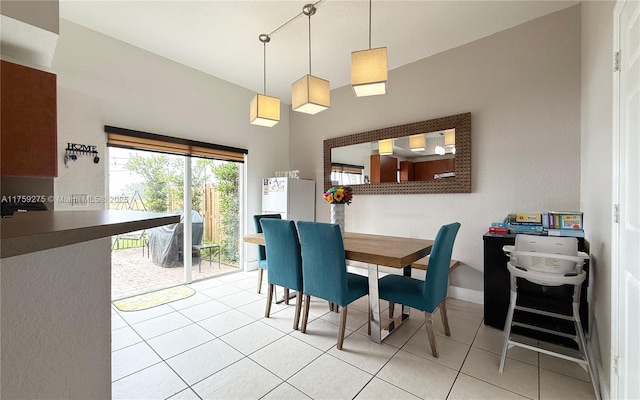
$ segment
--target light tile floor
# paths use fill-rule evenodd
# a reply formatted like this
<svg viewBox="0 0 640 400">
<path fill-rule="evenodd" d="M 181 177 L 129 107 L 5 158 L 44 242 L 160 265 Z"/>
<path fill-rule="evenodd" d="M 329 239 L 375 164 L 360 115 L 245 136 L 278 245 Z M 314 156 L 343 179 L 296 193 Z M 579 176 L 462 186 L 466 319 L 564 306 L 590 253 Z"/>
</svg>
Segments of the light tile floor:
<svg viewBox="0 0 640 400">
<path fill-rule="evenodd" d="M 113 399 L 436 399 L 595 399 L 588 374 L 576 364 L 519 348 L 510 349 L 504 373 L 498 371 L 503 336 L 501 331 L 483 326 L 483 306 L 454 299 L 447 300 L 452 337 L 445 337 L 438 315 L 435 325 L 439 358 L 433 358 L 428 347 L 422 314 L 413 309 L 412 318 L 382 344 L 372 343 L 366 335 L 366 298 L 358 300 L 349 308 L 346 338 L 342 352 L 335 348 L 339 315 L 330 312 L 326 302 L 312 299 L 308 329 L 306 335 L 292 329 L 294 305 L 274 304 L 270 318 L 264 318 L 265 290 L 259 296 L 256 292 L 257 274 L 240 272 L 194 283 L 195 295 L 186 299 L 138 312 L 121 312 L 112 308 L 112 387 Z"/>
</svg>

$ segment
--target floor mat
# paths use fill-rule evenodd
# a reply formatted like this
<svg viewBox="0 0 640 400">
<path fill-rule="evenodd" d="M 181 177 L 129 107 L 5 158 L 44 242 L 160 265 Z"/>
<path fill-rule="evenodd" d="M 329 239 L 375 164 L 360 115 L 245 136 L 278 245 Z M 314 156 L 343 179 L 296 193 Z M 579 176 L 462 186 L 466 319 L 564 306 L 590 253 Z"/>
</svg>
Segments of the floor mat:
<svg viewBox="0 0 640 400">
<path fill-rule="evenodd" d="M 136 311 L 143 310 L 160 305 L 187 298 L 195 294 L 196 291 L 183 285 L 135 296 L 120 300 L 114 301 L 113 304 L 121 311 Z"/>
</svg>

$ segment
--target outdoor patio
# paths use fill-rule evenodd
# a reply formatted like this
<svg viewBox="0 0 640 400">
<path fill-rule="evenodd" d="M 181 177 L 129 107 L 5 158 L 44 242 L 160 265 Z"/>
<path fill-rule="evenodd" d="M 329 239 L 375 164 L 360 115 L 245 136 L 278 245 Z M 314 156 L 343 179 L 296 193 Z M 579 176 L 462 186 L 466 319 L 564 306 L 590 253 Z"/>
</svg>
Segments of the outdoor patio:
<svg viewBox="0 0 640 400">
<path fill-rule="evenodd" d="M 166 268 L 155 265 L 151 260 L 145 247 L 144 256 L 142 247 L 112 250 L 112 301 L 177 285 L 184 283 L 184 272 L 182 267 Z M 196 281 L 231 272 L 238 271 L 239 268 L 222 263 L 219 268 L 217 255 L 213 255 L 211 265 L 207 256 L 203 254 L 200 273 L 198 269 L 198 263 L 196 258 L 192 267 L 192 281 Z"/>
</svg>

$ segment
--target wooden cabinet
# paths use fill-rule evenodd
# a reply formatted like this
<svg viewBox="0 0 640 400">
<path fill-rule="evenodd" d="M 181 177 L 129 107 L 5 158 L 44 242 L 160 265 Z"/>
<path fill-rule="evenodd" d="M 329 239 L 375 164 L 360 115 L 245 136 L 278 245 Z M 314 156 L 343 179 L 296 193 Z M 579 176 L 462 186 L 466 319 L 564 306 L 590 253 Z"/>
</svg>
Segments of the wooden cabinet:
<svg viewBox="0 0 640 400">
<path fill-rule="evenodd" d="M 57 177 L 57 136 L 56 75 L 46 72 L 7 62 L 1 60 L 1 125 L 1 155 L 0 172 L 2 176 L 41 177 Z"/>
<path fill-rule="evenodd" d="M 455 172 L 455 161 L 454 157 L 449 159 L 436 160 L 430 161 L 426 161 L 414 163 L 415 175 L 415 180 L 420 181 L 434 180 L 434 175 L 447 172 Z"/>
<path fill-rule="evenodd" d="M 400 164 L 400 182 L 404 182 L 411 181 L 415 180 L 414 171 L 414 163 L 409 161 L 401 161 Z"/>
<path fill-rule="evenodd" d="M 503 245 L 515 245 L 515 234 L 503 235 L 487 233 L 483 236 L 484 244 L 484 324 L 503 330 L 510 299 L 510 275 L 507 268 L 508 259 L 502 250 Z M 552 311 L 570 315 L 572 311 L 571 307 L 573 290 L 573 286 L 566 285 L 555 287 L 548 287 L 537 285 L 523 279 L 519 279 L 518 305 Z M 574 334 L 573 322 L 559 320 L 537 315 L 515 311 L 514 320 L 537 325 L 542 325 L 548 329 Z M 515 326 L 513 332 L 540 339 L 575 347 L 575 341 Z M 587 292 L 589 276 L 582 285 L 581 292 L 580 315 L 584 330 L 588 331 L 588 305 Z M 584 238 L 578 238 L 579 251 L 584 251 Z M 584 269 L 589 273 L 589 266 L 587 262 Z"/>
<path fill-rule="evenodd" d="M 372 184 L 375 184 L 389 182 L 397 182 L 398 163 L 397 158 L 389 156 L 382 156 L 378 154 L 375 154 L 370 156 L 370 180 Z"/>
</svg>

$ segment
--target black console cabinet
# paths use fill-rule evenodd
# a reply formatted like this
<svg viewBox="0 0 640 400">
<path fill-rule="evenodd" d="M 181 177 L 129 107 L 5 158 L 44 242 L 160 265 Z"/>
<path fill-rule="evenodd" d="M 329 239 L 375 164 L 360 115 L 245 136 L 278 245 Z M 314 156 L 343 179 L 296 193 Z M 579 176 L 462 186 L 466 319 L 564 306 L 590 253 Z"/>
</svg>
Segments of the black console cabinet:
<svg viewBox="0 0 640 400">
<path fill-rule="evenodd" d="M 515 245 L 515 234 L 502 235 L 487 233 L 483 236 L 484 244 L 484 324 L 503 330 L 509 305 L 510 295 L 510 276 L 506 265 L 509 260 L 501 248 L 505 245 Z M 546 287 L 534 284 L 519 278 L 518 283 L 519 290 L 518 301 L 519 305 L 571 315 L 571 300 L 573 292 L 573 287 L 568 285 L 553 287 Z M 514 320 L 520 320 L 524 322 L 531 322 L 535 325 L 541 325 L 549 329 L 570 333 L 575 333 L 572 323 L 516 311 Z M 588 262 L 584 265 L 588 275 L 582 285 L 580 311 L 580 315 L 584 330 L 588 331 L 588 315 L 587 292 L 589 277 L 589 267 Z M 515 332 L 540 339 L 564 344 L 573 345 L 571 339 L 567 342 L 560 338 L 535 331 L 521 329 L 518 331 L 516 326 Z M 578 238 L 578 246 L 580 251 L 585 251 L 584 238 Z"/>
</svg>

